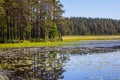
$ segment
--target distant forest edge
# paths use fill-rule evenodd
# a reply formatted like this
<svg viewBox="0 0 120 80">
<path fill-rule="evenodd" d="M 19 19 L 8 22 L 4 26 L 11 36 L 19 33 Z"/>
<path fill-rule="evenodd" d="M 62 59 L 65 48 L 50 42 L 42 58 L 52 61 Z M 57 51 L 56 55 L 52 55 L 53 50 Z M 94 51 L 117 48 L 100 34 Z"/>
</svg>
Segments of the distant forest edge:
<svg viewBox="0 0 120 80">
<path fill-rule="evenodd" d="M 116 35 L 120 34 L 120 20 L 109 19 L 99 18 L 92 18 L 78 17 L 72 17 L 68 18 L 63 19 L 65 20 L 64 23 L 64 27 L 62 29 L 62 34 L 65 35 Z"/>
<path fill-rule="evenodd" d="M 31 41 L 34 42 L 45 41 L 49 41 L 62 40 L 62 35 L 115 35 L 120 34 L 120 20 L 107 19 L 95 18 L 74 17 L 66 18 L 68 17 L 62 17 L 62 15 L 64 12 L 64 10 L 62 8 L 63 6 L 59 0 L 0 0 L 0 43 L 14 43 L 21 42 L 25 40 Z"/>
</svg>

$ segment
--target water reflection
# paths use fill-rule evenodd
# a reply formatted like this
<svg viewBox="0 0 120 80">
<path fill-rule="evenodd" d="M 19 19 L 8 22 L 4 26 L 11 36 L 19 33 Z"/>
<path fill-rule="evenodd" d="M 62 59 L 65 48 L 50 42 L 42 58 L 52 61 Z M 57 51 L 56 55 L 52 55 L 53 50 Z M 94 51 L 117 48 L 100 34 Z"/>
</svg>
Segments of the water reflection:
<svg viewBox="0 0 120 80">
<path fill-rule="evenodd" d="M 67 62 L 65 67 L 64 67 L 66 71 L 67 72 L 63 73 L 65 77 L 64 76 L 64 80 L 120 80 L 120 51 L 118 50 L 119 51 L 109 52 L 100 53 L 88 54 L 90 53 L 86 54 L 69 54 L 70 58 L 70 61 Z"/>
<path fill-rule="evenodd" d="M 7 80 L 57 80 L 62 79 L 65 77 L 61 74 L 65 71 L 63 68 L 63 64 L 67 59 L 67 55 L 61 54 L 56 53 L 58 52 L 52 51 L 43 51 L 39 50 L 35 51 L 30 49 L 15 49 L 11 50 L 6 50 L 2 52 L 0 52 L 0 75 L 5 77 L 7 79 L 5 76 L 6 76 L 10 79 Z"/>
<path fill-rule="evenodd" d="M 117 47 L 79 47 L 78 46 L 70 47 L 66 46 L 68 47 L 50 47 L 32 48 L 14 49 L 9 49 L 0 50 L 0 80 L 120 80 L 120 49 L 117 45 Z"/>
</svg>

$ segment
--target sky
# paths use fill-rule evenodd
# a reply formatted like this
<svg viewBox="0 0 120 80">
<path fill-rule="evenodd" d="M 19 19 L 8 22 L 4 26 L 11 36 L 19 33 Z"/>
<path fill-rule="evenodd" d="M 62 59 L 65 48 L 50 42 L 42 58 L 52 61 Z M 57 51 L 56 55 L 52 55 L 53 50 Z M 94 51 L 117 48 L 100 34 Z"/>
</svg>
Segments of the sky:
<svg viewBox="0 0 120 80">
<path fill-rule="evenodd" d="M 63 16 L 68 17 L 84 17 L 99 18 L 106 18 L 119 19 L 120 21 L 120 0 L 60 0 L 64 7 L 63 6 L 63 10 L 65 10 L 65 14 L 64 12 Z"/>
</svg>

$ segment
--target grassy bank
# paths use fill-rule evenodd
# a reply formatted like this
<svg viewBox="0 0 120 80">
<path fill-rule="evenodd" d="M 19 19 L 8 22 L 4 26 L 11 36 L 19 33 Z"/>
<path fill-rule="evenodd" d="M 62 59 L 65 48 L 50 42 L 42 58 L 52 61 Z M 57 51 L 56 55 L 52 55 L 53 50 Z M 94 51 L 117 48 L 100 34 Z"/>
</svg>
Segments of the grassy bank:
<svg viewBox="0 0 120 80">
<path fill-rule="evenodd" d="M 62 42 L 58 41 L 54 42 L 29 42 L 17 43 L 13 43 L 15 44 L 11 43 L 7 44 L 8 43 L 4 44 L 0 44 L 0 48 L 12 48 L 25 47 L 36 47 L 49 46 L 60 46 L 64 45 L 64 43 L 74 42 L 77 41 L 75 42 L 82 40 L 120 40 L 120 36 L 116 35 L 113 35 L 109 36 L 63 36 L 63 41 Z"/>
<path fill-rule="evenodd" d="M 30 42 L 24 43 L 26 42 L 22 43 L 12 43 L 4 44 L 0 44 L 0 48 L 14 48 L 27 47 L 36 47 L 49 46 L 61 46 L 63 44 L 59 44 L 62 42 Z"/>
</svg>

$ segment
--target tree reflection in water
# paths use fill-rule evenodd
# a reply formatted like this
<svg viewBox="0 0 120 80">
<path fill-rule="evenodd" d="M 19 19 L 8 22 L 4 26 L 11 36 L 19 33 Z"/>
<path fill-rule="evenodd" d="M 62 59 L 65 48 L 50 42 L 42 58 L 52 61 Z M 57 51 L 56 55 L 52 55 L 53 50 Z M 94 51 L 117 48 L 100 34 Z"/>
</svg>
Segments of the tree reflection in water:
<svg viewBox="0 0 120 80">
<path fill-rule="evenodd" d="M 8 80 L 57 80 L 62 79 L 65 77 L 61 74 L 65 71 L 63 68 L 63 64 L 67 59 L 67 55 L 63 54 L 59 54 L 53 50 L 54 51 L 42 51 L 38 50 L 36 51 L 29 49 L 15 49 L 13 50 L 9 50 L 0 52 L 0 72 L 4 71 L 5 75 L 10 79 Z M 1 73 L 0 75 L 2 75 Z"/>
</svg>

